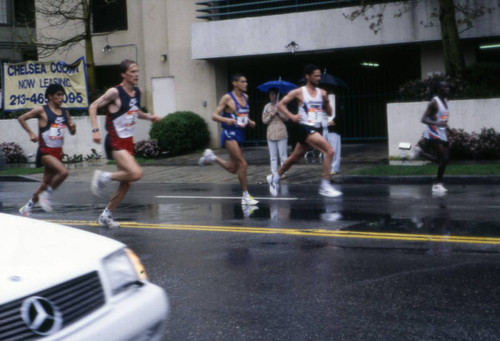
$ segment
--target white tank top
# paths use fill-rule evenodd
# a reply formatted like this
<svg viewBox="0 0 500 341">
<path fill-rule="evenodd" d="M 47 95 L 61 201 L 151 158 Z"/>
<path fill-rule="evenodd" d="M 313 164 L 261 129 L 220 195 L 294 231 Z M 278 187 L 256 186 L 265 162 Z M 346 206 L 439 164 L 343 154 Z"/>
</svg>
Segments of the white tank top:
<svg viewBox="0 0 500 341">
<path fill-rule="evenodd" d="M 323 109 L 323 100 L 320 88 L 315 88 L 316 94 L 313 98 L 310 94 L 305 86 L 301 87 L 303 96 L 303 105 L 299 108 L 298 113 L 300 116 L 300 124 L 308 125 L 316 128 L 320 128 L 322 123 L 324 114 Z"/>
<path fill-rule="evenodd" d="M 449 105 L 447 100 L 445 99 L 443 103 L 439 97 L 437 95 L 432 99 L 438 104 L 438 110 L 433 118 L 435 122 L 448 122 L 449 116 Z M 427 125 L 427 126 L 424 132 L 424 138 L 428 139 L 432 139 L 444 141 L 447 141 L 446 127 L 442 127 L 434 125 Z"/>
</svg>

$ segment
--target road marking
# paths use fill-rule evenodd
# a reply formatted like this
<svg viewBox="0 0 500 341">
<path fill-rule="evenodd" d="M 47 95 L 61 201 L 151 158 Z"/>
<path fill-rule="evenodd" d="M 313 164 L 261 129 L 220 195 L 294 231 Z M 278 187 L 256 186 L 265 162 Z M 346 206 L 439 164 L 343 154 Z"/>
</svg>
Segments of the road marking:
<svg viewBox="0 0 500 341">
<path fill-rule="evenodd" d="M 255 234 L 275 234 L 305 236 L 313 236 L 339 238 L 366 239 L 427 242 L 454 243 L 463 243 L 493 245 L 500 245 L 500 238 L 486 237 L 439 235 L 390 233 L 353 231 L 345 231 L 321 229 L 300 229 L 278 228 L 255 227 L 225 226 L 192 225 L 172 224 L 150 223 L 128 222 L 120 222 L 122 228 L 133 228 L 154 229 L 177 230 L 217 232 L 248 233 Z M 48 220 L 52 222 L 65 225 L 76 226 L 84 226 L 99 227 L 99 224 L 95 221 L 67 220 Z"/>
<path fill-rule="evenodd" d="M 163 198 L 170 199 L 209 199 L 207 200 L 216 199 L 222 199 L 227 200 L 225 199 L 234 200 L 239 200 L 243 197 L 239 196 L 185 196 L 174 196 L 158 195 L 160 196 L 156 196 L 156 198 L 165 199 Z M 278 200 L 286 201 L 290 201 L 299 200 L 299 198 L 295 197 L 254 197 L 254 199 L 263 200 L 271 200 L 280 201 Z"/>
</svg>

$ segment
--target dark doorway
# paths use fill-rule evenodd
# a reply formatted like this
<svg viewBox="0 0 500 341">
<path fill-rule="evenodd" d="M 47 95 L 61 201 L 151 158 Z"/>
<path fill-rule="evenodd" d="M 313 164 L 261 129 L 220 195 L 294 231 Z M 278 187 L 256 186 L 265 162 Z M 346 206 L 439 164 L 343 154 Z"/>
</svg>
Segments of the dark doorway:
<svg viewBox="0 0 500 341">
<path fill-rule="evenodd" d="M 418 45 L 374 47 L 339 50 L 327 53 L 305 54 L 299 53 L 273 56 L 238 58 L 227 61 L 228 74 L 242 72 L 247 76 L 249 83 L 248 95 L 250 96 L 251 116 L 257 123 L 257 129 L 247 129 L 247 142 L 252 143 L 260 143 L 265 142 L 265 127 L 261 119 L 261 112 L 268 99 L 267 94 L 263 93 L 256 89 L 258 85 L 267 81 L 281 78 L 299 85 L 302 78 L 302 70 L 305 65 L 311 63 L 317 65 L 323 70 L 342 79 L 349 85 L 349 89 L 337 89 L 336 94 L 336 110 L 340 110 L 343 105 L 346 118 L 344 124 L 344 140 L 387 140 L 386 103 L 398 100 L 398 89 L 406 81 L 420 78 L 420 50 Z"/>
</svg>

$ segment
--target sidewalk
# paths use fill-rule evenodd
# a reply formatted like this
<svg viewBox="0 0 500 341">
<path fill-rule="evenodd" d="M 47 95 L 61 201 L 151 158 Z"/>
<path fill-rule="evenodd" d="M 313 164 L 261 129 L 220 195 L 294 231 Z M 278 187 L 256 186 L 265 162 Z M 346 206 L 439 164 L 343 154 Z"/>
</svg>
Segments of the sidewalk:
<svg viewBox="0 0 500 341">
<path fill-rule="evenodd" d="M 154 161 L 143 166 L 144 176 L 140 181 L 147 183 L 198 183 L 239 184 L 237 176 L 227 172 L 216 164 L 200 167 L 197 162 L 202 153 L 195 153 Z M 343 144 L 342 149 L 341 174 L 331 178 L 334 183 L 394 183 L 431 184 L 435 176 L 407 176 L 403 177 L 371 176 L 348 176 L 344 174 L 357 170 L 387 163 L 388 154 L 386 142 L 373 142 L 361 144 Z M 249 165 L 248 172 L 248 184 L 266 184 L 266 175 L 270 174 L 269 155 L 267 146 L 256 146 L 254 147 L 244 147 L 243 151 Z M 289 170 L 286 178 L 281 181 L 296 184 L 320 183 L 321 163 L 317 160 L 307 160 L 303 159 Z M 70 174 L 66 182 L 90 182 L 96 169 L 111 171 L 117 170 L 115 165 L 106 165 L 106 159 L 94 165 L 70 169 Z M 445 176 L 445 182 L 449 184 L 500 184 L 500 176 Z M 215 149 L 215 154 L 227 160 L 228 155 L 225 149 Z M 43 174 L 28 175 L 29 180 L 41 181 Z M 1 178 L 0 181 L 8 181 Z"/>
</svg>

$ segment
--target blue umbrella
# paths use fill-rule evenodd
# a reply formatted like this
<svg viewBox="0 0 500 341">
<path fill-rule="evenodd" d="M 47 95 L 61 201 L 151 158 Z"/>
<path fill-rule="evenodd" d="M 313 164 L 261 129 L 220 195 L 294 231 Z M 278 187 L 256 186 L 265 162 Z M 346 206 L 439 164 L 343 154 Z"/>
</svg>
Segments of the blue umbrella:
<svg viewBox="0 0 500 341">
<path fill-rule="evenodd" d="M 286 94 L 290 91 L 299 87 L 290 82 L 281 80 L 281 77 L 279 80 L 269 81 L 258 86 L 257 89 L 263 92 L 267 92 L 271 89 L 274 88 L 278 90 L 280 94 Z"/>
</svg>

